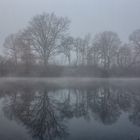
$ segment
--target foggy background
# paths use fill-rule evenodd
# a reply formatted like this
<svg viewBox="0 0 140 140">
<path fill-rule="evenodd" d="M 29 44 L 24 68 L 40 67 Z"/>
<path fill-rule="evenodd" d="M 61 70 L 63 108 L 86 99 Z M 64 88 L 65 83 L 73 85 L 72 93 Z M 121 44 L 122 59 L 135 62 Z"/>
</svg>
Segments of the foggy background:
<svg viewBox="0 0 140 140">
<path fill-rule="evenodd" d="M 95 35 L 95 33 L 101 32 L 106 30 L 110 30 L 118 33 L 118 34 L 122 40 L 126 42 L 129 35 L 133 31 L 140 28 L 140 19 L 139 15 L 140 11 L 140 0 L 10 0 L 12 1 L 6 0 L 0 0 L 0 44 L 2 47 L 4 39 L 8 34 L 14 33 L 21 29 L 23 29 L 26 25 L 27 27 L 28 22 L 34 15 L 41 14 L 44 12 L 48 12 L 49 13 L 54 12 L 59 16 L 67 16 L 71 21 L 70 31 L 71 35 L 75 37 L 79 36 L 83 36 L 87 33 L 92 33 L 90 34 Z"/>
</svg>

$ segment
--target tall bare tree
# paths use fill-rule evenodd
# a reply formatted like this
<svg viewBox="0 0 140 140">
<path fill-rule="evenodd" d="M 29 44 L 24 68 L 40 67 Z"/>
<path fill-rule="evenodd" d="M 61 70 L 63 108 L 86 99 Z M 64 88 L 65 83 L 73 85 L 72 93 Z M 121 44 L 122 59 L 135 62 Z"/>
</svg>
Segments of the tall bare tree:
<svg viewBox="0 0 140 140">
<path fill-rule="evenodd" d="M 12 34 L 7 37 L 6 38 L 4 42 L 4 45 L 3 45 L 6 52 L 6 56 L 7 55 L 11 58 L 9 59 L 13 59 L 12 60 L 17 67 L 19 53 L 19 49 L 17 44 L 18 40 L 17 38 L 18 34 Z"/>
<path fill-rule="evenodd" d="M 97 67 L 100 63 L 100 49 L 97 42 L 95 42 L 97 41 L 93 39 L 92 43 L 92 47 L 90 52 L 92 53 L 92 64 Z M 95 37 L 95 39 L 96 39 L 96 38 Z"/>
<path fill-rule="evenodd" d="M 124 44 L 124 45 L 120 47 L 117 55 L 117 63 L 120 68 L 125 68 L 131 65 L 132 61 L 132 56 L 133 58 L 132 53 L 130 46 L 128 44 Z"/>
<path fill-rule="evenodd" d="M 105 31 L 105 32 L 100 33 L 96 35 L 94 41 L 95 39 L 95 45 L 99 47 L 100 61 L 103 66 L 105 71 L 108 73 L 109 69 L 110 71 L 111 65 L 115 62 L 112 60 L 114 60 L 117 54 L 118 48 L 118 47 L 120 44 L 121 43 L 119 38 L 117 34 L 113 32 L 109 31 Z"/>
<path fill-rule="evenodd" d="M 82 60 L 82 64 L 86 64 L 84 65 L 91 63 L 89 62 L 90 60 L 90 56 L 91 46 L 90 42 L 91 44 L 91 36 L 92 35 L 89 34 L 85 35 L 85 38 L 84 36 L 82 47 L 81 45 L 80 49 Z"/>
<path fill-rule="evenodd" d="M 80 64 L 84 65 L 88 64 L 90 60 L 91 50 L 91 36 L 92 35 L 88 34 L 83 38 L 76 38 L 74 41 L 74 49 L 75 47 L 74 51 L 75 49 L 76 59 L 76 64 Z"/>
<path fill-rule="evenodd" d="M 69 37 L 62 37 L 62 39 L 60 47 L 60 52 L 61 52 L 65 55 L 68 60 L 68 63 L 71 64 L 71 53 L 73 49 L 73 45 L 74 39 L 72 37 L 68 36 Z"/>
<path fill-rule="evenodd" d="M 130 33 L 129 39 L 134 51 L 133 64 L 140 63 L 140 29 L 137 29 L 139 30 L 135 30 L 131 35 Z"/>
<path fill-rule="evenodd" d="M 56 52 L 56 50 L 58 46 L 59 40 L 61 37 L 61 36 L 65 34 L 68 29 L 70 21 L 65 17 L 57 17 L 54 13 L 50 14 L 44 13 L 43 14 L 35 16 L 30 22 L 30 24 L 28 28 L 28 32 L 30 33 L 30 38 L 32 39 L 33 47 L 43 61 L 45 67 L 46 67 L 49 61 L 50 57 L 52 57 Z"/>
<path fill-rule="evenodd" d="M 78 38 L 74 39 L 74 43 L 73 41 L 74 45 L 74 49 L 76 57 L 76 61 L 75 59 L 76 63 L 75 61 L 76 65 L 77 65 L 81 63 L 80 59 L 81 61 L 81 57 L 80 48 L 81 47 L 83 43 L 83 39 L 81 38 Z"/>
<path fill-rule="evenodd" d="M 27 32 L 21 32 L 17 38 L 18 39 L 17 43 L 19 48 L 20 57 L 20 61 L 21 63 L 24 67 L 24 72 L 28 73 L 32 66 L 35 62 L 35 55 L 32 48 L 32 41 L 29 37 L 27 33 L 26 35 Z"/>
</svg>

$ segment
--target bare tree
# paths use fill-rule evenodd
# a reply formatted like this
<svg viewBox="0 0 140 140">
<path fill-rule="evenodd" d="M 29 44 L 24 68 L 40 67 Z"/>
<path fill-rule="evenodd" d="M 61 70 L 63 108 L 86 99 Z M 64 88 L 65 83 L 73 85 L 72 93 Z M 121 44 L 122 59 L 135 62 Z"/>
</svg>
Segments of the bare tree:
<svg viewBox="0 0 140 140">
<path fill-rule="evenodd" d="M 7 61 L 1 54 L 0 57 L 0 76 L 5 76 L 3 75 L 7 74 L 6 63 L 7 65 Z"/>
<path fill-rule="evenodd" d="M 79 64 L 77 63 L 84 65 L 88 64 L 90 60 L 91 50 L 91 36 L 92 35 L 88 34 L 83 38 L 76 38 L 74 41 L 74 49 L 75 47 L 74 51 L 75 49 L 76 59 L 76 63 Z"/>
<path fill-rule="evenodd" d="M 83 45 L 81 49 L 82 61 L 83 64 L 90 64 L 91 58 L 91 46 L 92 48 L 91 43 L 91 34 L 87 34 L 87 36 L 86 34 L 83 40 Z"/>
<path fill-rule="evenodd" d="M 82 46 L 83 42 L 82 38 L 78 38 L 74 39 L 74 49 L 76 57 L 76 61 L 75 59 L 76 63 L 75 61 L 76 65 L 77 65 L 81 63 L 80 60 L 81 55 L 80 54 L 80 47 Z"/>
<path fill-rule="evenodd" d="M 140 61 L 140 29 L 137 29 L 139 30 L 135 30 L 131 35 L 130 33 L 129 39 L 131 44 L 134 49 L 133 48 L 134 51 L 133 64 L 139 63 Z"/>
<path fill-rule="evenodd" d="M 26 32 L 21 32 L 21 34 L 19 34 L 17 43 L 19 47 L 20 59 L 21 64 L 24 66 L 24 69 L 26 73 L 28 73 L 32 66 L 35 62 L 35 54 L 33 52 L 32 45 L 32 41 L 29 37 L 27 33 L 26 35 Z"/>
<path fill-rule="evenodd" d="M 139 30 L 135 30 L 131 35 L 130 33 L 129 39 L 135 46 L 136 48 L 140 49 L 140 28 Z"/>
<path fill-rule="evenodd" d="M 19 53 L 19 49 L 17 43 L 17 38 L 18 34 L 12 34 L 8 36 L 5 40 L 4 45 L 3 45 L 6 52 L 6 56 L 7 55 L 11 58 L 15 65 L 16 66 L 17 66 Z"/>
<path fill-rule="evenodd" d="M 108 73 L 109 69 L 110 71 L 111 66 L 114 62 L 114 60 L 116 57 L 117 52 L 118 48 L 118 47 L 120 44 L 121 43 L 119 38 L 117 34 L 113 32 L 109 31 L 105 31 L 105 32 L 100 33 L 96 35 L 94 41 L 95 39 L 95 45 L 99 47 L 99 51 L 100 51 L 99 53 L 100 57 L 100 61 L 103 66 L 104 70 Z"/>
<path fill-rule="evenodd" d="M 62 37 L 62 39 L 60 47 L 60 52 L 61 52 L 65 55 L 68 60 L 68 63 L 71 64 L 71 53 L 73 49 L 73 40 L 75 40 L 71 37 L 69 36 L 67 37 Z"/>
<path fill-rule="evenodd" d="M 90 43 L 91 36 L 92 35 L 88 34 L 86 35 L 85 35 L 84 39 L 81 40 L 81 45 L 80 43 L 79 49 L 81 60 L 82 65 L 84 65 L 88 63 L 89 62 L 87 62 L 89 58 L 88 58 L 90 51 L 90 46 L 91 48 Z"/>
<path fill-rule="evenodd" d="M 92 64 L 97 67 L 99 65 L 100 61 L 100 49 L 97 42 L 95 42 L 97 41 L 93 39 L 92 43 L 92 47 L 90 52 L 92 53 Z M 95 37 L 95 39 L 96 39 L 96 38 Z"/>
<path fill-rule="evenodd" d="M 61 17 L 57 17 L 54 13 L 50 14 L 44 13 L 45 14 L 38 15 L 33 18 L 30 22 L 30 24 L 28 28 L 28 32 L 30 33 L 31 40 L 32 38 L 33 47 L 43 61 L 45 67 L 46 67 L 49 61 L 50 57 L 52 57 L 56 52 L 56 50 L 58 46 L 59 40 L 62 35 L 64 35 L 68 29 L 70 21 L 66 18 Z"/>
<path fill-rule="evenodd" d="M 130 65 L 132 62 L 132 53 L 131 49 L 128 44 L 124 44 L 124 45 L 120 47 L 118 52 L 117 59 L 117 63 L 120 68 L 125 68 L 129 66 L 130 66 Z"/>
</svg>

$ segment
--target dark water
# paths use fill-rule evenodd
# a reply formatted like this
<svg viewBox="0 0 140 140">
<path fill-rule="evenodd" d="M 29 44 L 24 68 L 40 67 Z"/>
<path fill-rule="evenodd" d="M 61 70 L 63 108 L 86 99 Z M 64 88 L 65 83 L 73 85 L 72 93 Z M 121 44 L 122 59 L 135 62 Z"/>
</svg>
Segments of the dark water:
<svg viewBox="0 0 140 140">
<path fill-rule="evenodd" d="M 84 86 L 62 87 L 58 87 L 53 85 L 49 85 L 40 83 L 36 84 L 28 83 L 1 84 L 0 89 L 0 140 L 64 140 L 130 140 L 138 140 L 140 136 L 140 84 L 136 83 L 125 83 L 121 84 L 115 83 L 109 82 L 111 83 L 106 82 L 102 83 L 98 82 L 99 83 L 91 83 L 90 86 Z"/>
</svg>

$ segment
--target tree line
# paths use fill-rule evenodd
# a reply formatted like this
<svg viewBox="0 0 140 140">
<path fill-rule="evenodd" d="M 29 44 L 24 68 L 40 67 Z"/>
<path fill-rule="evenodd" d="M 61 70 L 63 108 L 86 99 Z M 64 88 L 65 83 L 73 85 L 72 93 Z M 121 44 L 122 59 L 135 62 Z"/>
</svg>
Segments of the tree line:
<svg viewBox="0 0 140 140">
<path fill-rule="evenodd" d="M 16 33 L 10 35 L 6 37 L 3 46 L 3 55 L 0 56 L 0 72 L 1 76 L 23 76 L 27 75 L 44 76 L 74 76 L 78 75 L 93 76 L 140 76 L 140 38 L 140 29 L 136 30 L 129 35 L 129 43 L 123 43 L 115 32 L 109 31 L 100 32 L 93 37 L 89 33 L 83 37 L 72 37 L 69 33 L 70 20 L 66 17 L 60 17 L 55 15 L 55 13 L 44 13 L 39 15 L 34 16 L 30 21 L 27 27 L 23 29 Z"/>
</svg>

